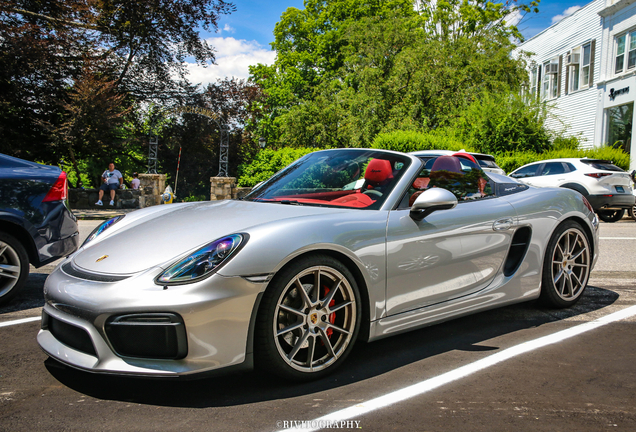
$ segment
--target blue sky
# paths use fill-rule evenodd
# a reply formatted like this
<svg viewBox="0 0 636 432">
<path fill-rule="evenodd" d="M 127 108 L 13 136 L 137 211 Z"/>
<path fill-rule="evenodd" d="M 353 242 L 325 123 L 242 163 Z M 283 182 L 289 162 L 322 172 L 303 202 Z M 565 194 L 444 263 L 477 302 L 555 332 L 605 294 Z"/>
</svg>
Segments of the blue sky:
<svg viewBox="0 0 636 432">
<path fill-rule="evenodd" d="M 190 81 L 205 84 L 225 77 L 248 78 L 248 66 L 259 63 L 272 64 L 276 56 L 269 45 L 274 39 L 273 30 L 281 15 L 289 7 L 304 8 L 302 0 L 232 0 L 237 8 L 237 12 L 221 17 L 218 33 L 202 32 L 202 36 L 216 49 L 216 64 L 204 68 L 190 65 Z M 518 25 L 525 38 L 530 38 L 564 17 L 569 15 L 589 2 L 571 1 L 543 0 L 539 5 L 539 14 L 528 14 Z"/>
</svg>

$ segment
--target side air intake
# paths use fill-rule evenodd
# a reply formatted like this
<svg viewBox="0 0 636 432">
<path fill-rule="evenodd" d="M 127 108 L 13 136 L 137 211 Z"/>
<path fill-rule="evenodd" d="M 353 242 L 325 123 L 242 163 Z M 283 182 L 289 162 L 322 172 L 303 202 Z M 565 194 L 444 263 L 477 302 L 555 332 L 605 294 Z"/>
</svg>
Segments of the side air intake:
<svg viewBox="0 0 636 432">
<path fill-rule="evenodd" d="M 513 236 L 512 243 L 505 262 L 503 272 L 506 277 L 513 275 L 517 270 L 524 258 L 531 240 L 531 229 L 528 227 L 522 227 L 517 230 Z"/>
</svg>

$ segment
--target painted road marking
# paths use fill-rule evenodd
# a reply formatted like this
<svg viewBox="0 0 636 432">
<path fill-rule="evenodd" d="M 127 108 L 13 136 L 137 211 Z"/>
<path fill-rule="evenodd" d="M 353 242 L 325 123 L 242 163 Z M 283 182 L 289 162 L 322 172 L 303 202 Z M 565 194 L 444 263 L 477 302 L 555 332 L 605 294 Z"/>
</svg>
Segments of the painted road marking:
<svg viewBox="0 0 636 432">
<path fill-rule="evenodd" d="M 0 322 L 0 327 L 4 327 L 21 324 L 41 320 L 41 316 L 36 316 L 38 317 L 32 317 L 26 318 L 10 321 L 4 322 Z"/>
<path fill-rule="evenodd" d="M 600 240 L 636 240 L 636 237 L 599 237 Z"/>
<path fill-rule="evenodd" d="M 301 432 L 314 431 L 320 429 L 320 425 L 332 424 L 353 419 L 358 419 L 362 416 L 373 411 L 404 401 L 460 379 L 525 353 L 530 352 L 549 345 L 557 343 L 608 324 L 636 315 L 636 305 L 586 323 L 549 335 L 525 342 L 438 376 L 428 379 L 407 387 L 324 416 L 313 420 L 295 422 L 299 427 L 284 430 L 288 432 L 294 431 Z"/>
</svg>

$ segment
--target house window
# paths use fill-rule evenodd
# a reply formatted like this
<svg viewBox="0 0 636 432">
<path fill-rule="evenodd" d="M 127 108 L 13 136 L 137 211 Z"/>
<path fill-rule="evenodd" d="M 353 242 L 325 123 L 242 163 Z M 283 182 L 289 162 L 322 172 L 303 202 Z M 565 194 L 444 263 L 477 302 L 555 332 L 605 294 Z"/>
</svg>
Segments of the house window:
<svg viewBox="0 0 636 432">
<path fill-rule="evenodd" d="M 617 74 L 629 70 L 636 68 L 636 31 L 632 31 L 616 37 L 615 73 Z"/>
<path fill-rule="evenodd" d="M 623 149 L 625 152 L 630 153 L 631 147 L 631 139 L 633 123 L 634 102 L 614 107 L 607 109 L 608 121 L 608 143 L 610 146 Z"/>
<path fill-rule="evenodd" d="M 558 67 L 559 65 L 556 59 L 553 61 L 548 61 L 543 64 L 543 76 L 541 92 L 541 99 L 553 99 L 557 97 L 558 93 L 557 77 L 558 73 Z"/>
<path fill-rule="evenodd" d="M 573 49 L 568 56 L 569 78 L 569 91 L 571 92 L 588 87 L 590 79 L 591 45 L 591 42 L 587 44 Z"/>
</svg>

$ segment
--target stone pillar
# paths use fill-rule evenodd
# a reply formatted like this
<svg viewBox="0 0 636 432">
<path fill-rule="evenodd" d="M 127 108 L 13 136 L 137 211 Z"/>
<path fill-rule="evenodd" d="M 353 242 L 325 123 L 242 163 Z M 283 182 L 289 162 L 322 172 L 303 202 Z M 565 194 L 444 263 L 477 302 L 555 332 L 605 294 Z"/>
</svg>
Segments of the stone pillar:
<svg viewBox="0 0 636 432">
<path fill-rule="evenodd" d="M 236 177 L 210 177 L 211 187 L 211 192 L 210 201 L 219 200 L 232 199 L 236 197 Z"/>
<path fill-rule="evenodd" d="M 141 195 L 139 198 L 139 204 L 140 208 L 143 208 L 155 205 L 161 204 L 161 198 L 166 186 L 166 174 L 139 174 Z"/>
</svg>

